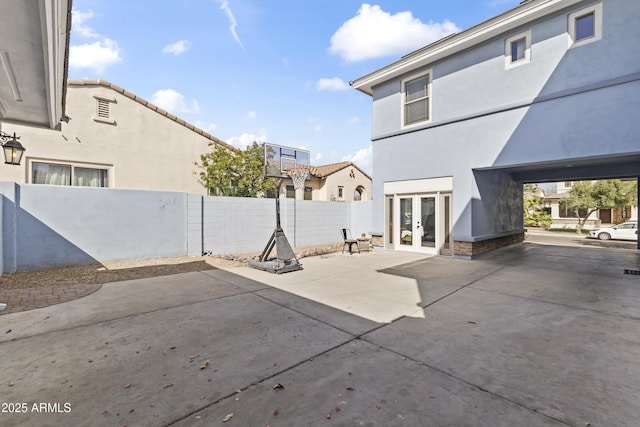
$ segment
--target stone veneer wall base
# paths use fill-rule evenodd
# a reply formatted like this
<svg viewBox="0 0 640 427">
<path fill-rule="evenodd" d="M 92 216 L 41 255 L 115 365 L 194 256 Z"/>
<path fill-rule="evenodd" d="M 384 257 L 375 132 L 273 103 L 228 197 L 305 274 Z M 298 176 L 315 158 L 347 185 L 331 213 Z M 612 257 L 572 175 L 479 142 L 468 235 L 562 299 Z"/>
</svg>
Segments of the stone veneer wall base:
<svg viewBox="0 0 640 427">
<path fill-rule="evenodd" d="M 524 233 L 518 233 L 513 235 L 473 242 L 463 241 L 454 241 L 454 256 L 458 256 L 468 258 L 503 247 L 523 242 L 525 237 Z"/>
</svg>

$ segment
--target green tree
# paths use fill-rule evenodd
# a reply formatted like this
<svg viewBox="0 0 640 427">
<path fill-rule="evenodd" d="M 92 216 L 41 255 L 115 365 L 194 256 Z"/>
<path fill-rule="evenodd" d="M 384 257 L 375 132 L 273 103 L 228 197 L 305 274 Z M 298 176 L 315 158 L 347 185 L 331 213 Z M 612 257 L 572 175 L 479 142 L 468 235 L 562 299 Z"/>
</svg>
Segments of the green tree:
<svg viewBox="0 0 640 427">
<path fill-rule="evenodd" d="M 598 209 L 604 209 L 628 206 L 637 204 L 637 180 L 621 181 L 623 180 L 601 180 L 594 183 L 587 181 L 578 182 L 574 183 L 571 189 L 570 196 L 566 201 L 567 206 L 574 209 L 579 220 L 575 232 L 580 233 L 589 216 Z M 578 214 L 579 210 L 583 210 L 585 214 L 582 218 Z"/>
<path fill-rule="evenodd" d="M 264 196 L 267 192 L 276 189 L 276 179 L 263 177 L 263 155 L 264 146 L 255 142 L 245 150 L 229 149 L 214 143 L 208 144 L 213 149 L 208 153 L 201 155 L 200 162 L 194 164 L 201 169 L 199 176 L 201 184 L 207 189 L 210 195 L 242 197 L 257 197 Z"/>
<path fill-rule="evenodd" d="M 524 225 L 528 227 L 548 227 L 551 223 L 551 217 L 549 213 L 543 210 L 543 198 L 538 195 L 538 188 L 536 184 L 524 184 L 523 204 L 524 212 Z"/>
</svg>

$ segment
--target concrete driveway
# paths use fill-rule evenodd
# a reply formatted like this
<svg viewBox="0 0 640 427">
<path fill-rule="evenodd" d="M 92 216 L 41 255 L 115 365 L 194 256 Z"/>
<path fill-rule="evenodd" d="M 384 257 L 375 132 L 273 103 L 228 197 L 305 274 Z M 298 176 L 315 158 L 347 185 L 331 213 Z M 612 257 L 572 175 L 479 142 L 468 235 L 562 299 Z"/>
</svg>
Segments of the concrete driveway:
<svg viewBox="0 0 640 427">
<path fill-rule="evenodd" d="M 304 258 L 302 271 L 279 275 L 243 268 L 216 270 L 109 284 L 88 297 L 55 306 L 0 317 L 0 426 L 82 425 L 109 426 L 167 425 L 284 426 L 324 425 L 439 426 L 637 426 L 640 411 L 640 275 L 624 274 L 624 270 L 640 270 L 640 254 L 635 251 L 558 247 L 525 243 L 470 261 L 377 250 L 369 254 Z"/>
</svg>

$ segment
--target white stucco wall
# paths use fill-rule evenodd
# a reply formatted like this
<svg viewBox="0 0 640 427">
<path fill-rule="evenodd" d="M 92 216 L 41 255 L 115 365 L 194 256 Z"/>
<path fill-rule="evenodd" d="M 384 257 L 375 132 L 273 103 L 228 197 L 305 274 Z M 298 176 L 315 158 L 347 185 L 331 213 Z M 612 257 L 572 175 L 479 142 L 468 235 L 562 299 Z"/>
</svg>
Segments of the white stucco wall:
<svg viewBox="0 0 640 427">
<path fill-rule="evenodd" d="M 262 252 L 276 226 L 275 199 L 211 197 L 175 192 L 131 190 L 22 184 L 0 181 L 0 256 L 0 273 L 47 268 L 55 266 L 89 264 L 121 260 L 208 254 L 215 255 Z M 350 228 L 354 235 L 370 232 L 372 202 L 350 202 L 340 203 L 281 199 L 281 224 L 292 246 L 306 246 L 341 242 L 340 228 Z"/>
</svg>

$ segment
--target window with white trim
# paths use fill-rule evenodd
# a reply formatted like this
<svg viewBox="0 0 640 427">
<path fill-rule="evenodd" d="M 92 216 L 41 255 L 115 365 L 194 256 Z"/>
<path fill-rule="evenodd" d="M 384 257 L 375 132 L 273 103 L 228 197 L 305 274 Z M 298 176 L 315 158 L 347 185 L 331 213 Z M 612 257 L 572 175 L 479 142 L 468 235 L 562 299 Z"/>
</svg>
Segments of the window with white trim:
<svg viewBox="0 0 640 427">
<path fill-rule="evenodd" d="M 109 168 L 90 165 L 80 165 L 65 163 L 52 163 L 36 161 L 31 161 L 31 184 L 38 184 L 73 186 L 100 187 L 109 187 Z"/>
<path fill-rule="evenodd" d="M 602 2 L 592 6 L 570 14 L 568 19 L 570 46 L 578 46 L 596 41 L 602 39 Z"/>
<path fill-rule="evenodd" d="M 508 69 L 531 62 L 531 31 L 529 31 L 515 35 L 506 39 L 505 42 L 505 68 Z"/>
<path fill-rule="evenodd" d="M 344 187 L 342 186 L 338 186 L 338 200 L 344 200 Z"/>
<path fill-rule="evenodd" d="M 431 87 L 431 73 L 430 71 L 420 75 L 411 77 L 402 81 L 403 100 L 402 123 L 403 127 L 422 123 L 430 120 L 431 99 L 430 95 Z"/>
</svg>

